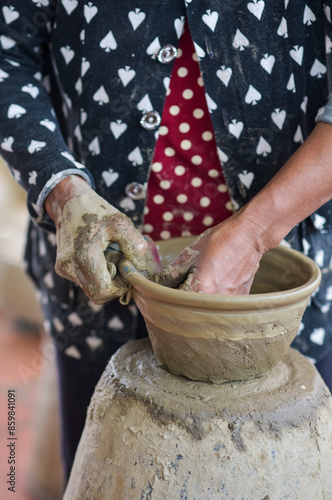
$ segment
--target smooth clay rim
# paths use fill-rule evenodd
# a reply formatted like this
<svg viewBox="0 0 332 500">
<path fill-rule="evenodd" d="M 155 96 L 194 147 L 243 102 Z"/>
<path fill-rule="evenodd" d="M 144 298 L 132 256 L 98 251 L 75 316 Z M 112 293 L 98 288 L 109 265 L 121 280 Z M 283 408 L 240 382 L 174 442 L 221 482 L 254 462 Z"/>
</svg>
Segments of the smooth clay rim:
<svg viewBox="0 0 332 500">
<path fill-rule="evenodd" d="M 196 293 L 166 287 L 149 280 L 135 269 L 132 263 L 125 259 L 120 264 L 120 274 L 134 289 L 138 293 L 148 298 L 173 305 L 180 304 L 184 306 L 216 310 L 215 309 L 231 310 L 257 309 L 257 304 L 263 307 L 268 306 L 273 302 L 274 308 L 286 306 L 308 298 L 316 289 L 319 285 L 321 280 L 321 272 L 317 264 L 311 259 L 298 251 L 282 245 L 270 251 L 276 252 L 280 255 L 285 255 L 296 263 L 300 263 L 306 267 L 311 276 L 305 284 L 286 291 L 272 292 L 248 295 L 224 295 Z M 187 244 L 193 241 L 192 237 L 174 239 L 183 241 L 188 240 Z M 161 245 L 163 242 L 156 242 Z M 176 298 L 173 292 L 177 293 Z"/>
</svg>

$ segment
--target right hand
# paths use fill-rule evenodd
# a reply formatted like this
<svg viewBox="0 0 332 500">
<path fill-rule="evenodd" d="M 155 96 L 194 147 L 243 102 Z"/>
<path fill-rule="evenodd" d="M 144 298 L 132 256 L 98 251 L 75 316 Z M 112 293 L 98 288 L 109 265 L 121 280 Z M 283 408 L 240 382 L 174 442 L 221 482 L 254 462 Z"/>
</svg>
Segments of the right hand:
<svg viewBox="0 0 332 500">
<path fill-rule="evenodd" d="M 117 243 L 122 253 L 139 271 L 145 271 L 150 278 L 161 270 L 154 245 L 143 237 L 128 217 L 111 205 L 101 197 L 81 178 L 77 176 L 71 176 L 66 178 L 57 185 L 46 199 L 45 208 L 56 224 L 57 254 L 55 268 L 57 274 L 74 282 L 81 287 L 88 297 L 96 304 L 103 304 L 115 298 L 124 296 L 128 290 L 128 286 L 117 272 L 117 258 L 112 262 L 108 262 L 105 253 L 108 247 L 113 243 Z M 119 257 L 121 257 L 121 252 L 112 252 Z"/>
</svg>

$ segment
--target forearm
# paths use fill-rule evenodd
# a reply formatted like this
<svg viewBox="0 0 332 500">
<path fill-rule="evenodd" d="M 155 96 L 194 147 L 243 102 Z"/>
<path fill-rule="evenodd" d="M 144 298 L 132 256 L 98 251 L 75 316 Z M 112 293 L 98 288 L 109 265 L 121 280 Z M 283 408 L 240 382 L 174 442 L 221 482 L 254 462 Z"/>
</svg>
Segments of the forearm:
<svg viewBox="0 0 332 500">
<path fill-rule="evenodd" d="M 250 225 L 256 228 L 265 251 L 276 247 L 295 225 L 303 220 L 332 198 L 332 125 L 321 121 L 304 143 L 272 179 L 246 206 L 242 211 L 241 218 Z"/>
</svg>

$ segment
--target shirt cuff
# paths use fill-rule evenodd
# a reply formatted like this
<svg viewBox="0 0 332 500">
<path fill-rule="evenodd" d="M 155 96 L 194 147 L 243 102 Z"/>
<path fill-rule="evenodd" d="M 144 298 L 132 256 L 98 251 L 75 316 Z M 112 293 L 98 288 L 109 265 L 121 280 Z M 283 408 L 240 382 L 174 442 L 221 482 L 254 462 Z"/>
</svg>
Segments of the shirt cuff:
<svg viewBox="0 0 332 500">
<path fill-rule="evenodd" d="M 36 203 L 34 207 L 37 216 L 33 218 L 34 223 L 41 227 L 43 229 L 54 232 L 55 230 L 54 224 L 52 220 L 47 213 L 44 208 L 44 204 L 47 197 L 57 184 L 67 177 L 72 175 L 76 175 L 81 177 L 87 182 L 90 187 L 94 188 L 93 180 L 86 172 L 80 169 L 86 168 L 78 162 L 74 161 L 77 168 L 70 168 L 53 175 L 52 176 L 45 185 L 40 193 Z"/>
<path fill-rule="evenodd" d="M 316 118 L 316 122 L 323 121 L 323 122 L 332 123 L 332 94 L 329 94 L 327 103 L 324 107 L 320 108 L 317 114 Z"/>
</svg>

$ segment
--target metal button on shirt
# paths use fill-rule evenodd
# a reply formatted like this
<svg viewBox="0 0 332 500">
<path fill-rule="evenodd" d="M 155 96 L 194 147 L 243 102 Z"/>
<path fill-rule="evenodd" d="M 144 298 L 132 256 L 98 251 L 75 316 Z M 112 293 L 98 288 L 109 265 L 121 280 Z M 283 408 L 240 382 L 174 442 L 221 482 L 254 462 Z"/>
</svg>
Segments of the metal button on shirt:
<svg viewBox="0 0 332 500">
<path fill-rule="evenodd" d="M 136 200 L 144 199 L 146 196 L 146 190 L 145 188 L 142 184 L 135 182 L 128 184 L 125 189 L 126 195 L 131 198 L 131 199 Z"/>
<path fill-rule="evenodd" d="M 172 62 L 177 56 L 177 48 L 171 44 L 167 44 L 160 49 L 158 53 L 157 58 L 160 63 L 165 64 Z"/>
<path fill-rule="evenodd" d="M 161 120 L 161 118 L 160 114 L 156 111 L 151 111 L 149 112 L 145 112 L 142 117 L 140 121 L 141 126 L 147 130 L 153 130 L 157 128 L 160 124 Z"/>
</svg>

